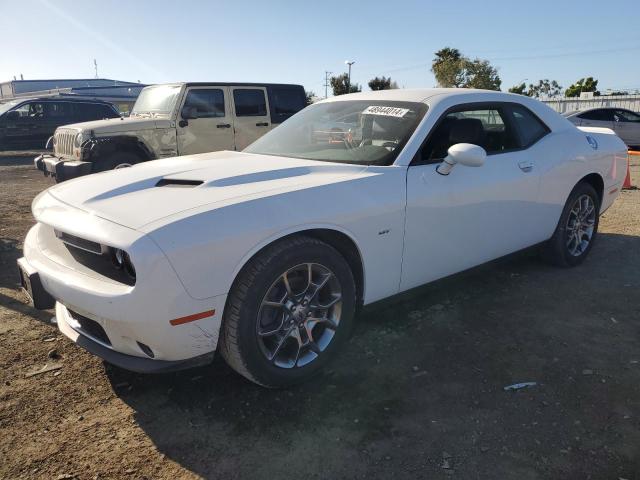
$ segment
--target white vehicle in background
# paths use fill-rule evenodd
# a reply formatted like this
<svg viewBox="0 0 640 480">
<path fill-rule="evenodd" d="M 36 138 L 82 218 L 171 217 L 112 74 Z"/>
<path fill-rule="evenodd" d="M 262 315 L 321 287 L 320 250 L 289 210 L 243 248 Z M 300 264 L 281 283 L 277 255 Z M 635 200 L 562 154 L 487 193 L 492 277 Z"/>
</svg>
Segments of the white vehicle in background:
<svg viewBox="0 0 640 480">
<path fill-rule="evenodd" d="M 629 147 L 640 148 L 640 114 L 627 109 L 609 107 L 604 108 L 594 108 L 580 111 L 568 112 L 562 115 L 577 126 L 584 126 L 606 128 L 613 130 Z"/>
<path fill-rule="evenodd" d="M 199 83 L 156 84 L 142 89 L 129 117 L 70 124 L 57 128 L 52 139 L 54 154 L 45 154 L 34 159 L 34 165 L 46 175 L 54 177 L 59 182 L 96 172 L 131 166 L 149 160 L 223 150 L 241 150 L 306 106 L 306 96 L 303 86 L 288 84 L 227 83 Z"/>
<path fill-rule="evenodd" d="M 58 329 L 80 346 L 114 364 L 141 372 L 165 371 L 209 362 L 217 349 L 234 369 L 254 382 L 271 387 L 285 386 L 308 378 L 334 358 L 350 334 L 356 308 L 540 243 L 547 258 L 560 267 L 581 264 L 595 243 L 599 215 L 610 207 L 619 192 L 626 170 L 627 153 L 624 143 L 608 129 L 578 128 L 540 102 L 520 95 L 465 89 L 381 90 L 336 97 L 311 105 L 241 152 L 221 152 L 160 160 L 70 181 L 50 188 L 32 202 L 37 223 L 24 240 L 24 257 L 18 261 L 23 283 L 38 308 L 55 307 Z"/>
</svg>

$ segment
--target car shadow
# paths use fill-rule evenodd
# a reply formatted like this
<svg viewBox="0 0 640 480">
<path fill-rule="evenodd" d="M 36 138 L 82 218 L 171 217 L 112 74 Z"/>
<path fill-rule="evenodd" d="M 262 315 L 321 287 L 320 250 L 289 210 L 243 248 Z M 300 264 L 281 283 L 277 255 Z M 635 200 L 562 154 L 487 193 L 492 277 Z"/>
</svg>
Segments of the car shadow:
<svg viewBox="0 0 640 480">
<path fill-rule="evenodd" d="M 20 290 L 20 280 L 16 260 L 22 256 L 22 249 L 18 247 L 17 240 L 9 238 L 0 238 L 0 288 L 11 290 Z M 19 292 L 16 298 L 0 292 L 0 306 L 24 315 L 29 316 L 39 321 L 49 324 L 52 316 L 51 312 L 38 310 L 30 306 L 26 294 Z"/>
<path fill-rule="evenodd" d="M 597 453 L 562 457 L 556 445 L 574 441 L 566 422 L 583 421 L 591 431 L 601 432 L 590 448 L 617 448 L 621 443 L 606 413 L 631 394 L 625 385 L 606 391 L 580 381 L 583 366 L 612 361 L 624 352 L 638 352 L 634 341 L 640 329 L 625 312 L 640 312 L 637 293 L 640 264 L 640 237 L 601 233 L 590 257 L 576 269 L 557 269 L 541 262 L 533 248 L 417 289 L 362 310 L 350 344 L 329 369 L 303 385 L 285 390 L 270 390 L 256 386 L 231 370 L 219 356 L 210 366 L 164 375 L 139 375 L 104 364 L 115 393 L 134 410 L 135 419 L 160 452 L 192 472 L 205 478 L 282 478 L 286 476 L 323 478 L 392 477 L 415 478 L 416 472 L 442 472 L 442 450 L 463 457 L 469 469 L 455 468 L 466 479 L 485 464 L 490 478 L 505 478 L 517 471 L 525 478 L 538 478 L 554 466 L 538 460 L 559 458 L 562 470 L 587 474 L 614 473 Z M 527 380 L 539 383 L 525 392 L 504 392 L 503 386 Z M 529 421 L 544 422 L 545 430 L 534 431 L 521 425 Z M 610 303 L 621 290 L 629 292 L 622 305 Z M 619 452 L 618 465 L 633 467 L 633 460 Z M 619 319 L 614 326 L 609 316 Z M 633 372 L 635 385 L 640 376 Z"/>
</svg>

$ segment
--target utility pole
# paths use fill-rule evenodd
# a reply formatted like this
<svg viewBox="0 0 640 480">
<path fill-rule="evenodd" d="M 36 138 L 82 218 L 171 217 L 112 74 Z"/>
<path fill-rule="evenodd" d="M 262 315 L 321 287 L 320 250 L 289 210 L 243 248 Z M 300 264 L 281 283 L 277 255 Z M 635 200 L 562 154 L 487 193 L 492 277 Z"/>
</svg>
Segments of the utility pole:
<svg viewBox="0 0 640 480">
<path fill-rule="evenodd" d="M 329 75 L 334 72 L 326 71 L 325 72 L 325 84 L 324 82 L 325 90 L 325 99 L 328 98 L 328 87 L 330 83 L 329 80 Z"/>
<path fill-rule="evenodd" d="M 350 93 L 351 77 L 351 68 L 354 63 L 357 63 L 354 61 L 345 60 L 345 64 L 348 65 L 348 76 L 347 89 L 347 93 Z"/>
<path fill-rule="evenodd" d="M 93 59 L 94 66 L 95 72 L 95 77 L 96 79 L 99 78 L 98 75 L 98 67 L 96 59 Z"/>
</svg>

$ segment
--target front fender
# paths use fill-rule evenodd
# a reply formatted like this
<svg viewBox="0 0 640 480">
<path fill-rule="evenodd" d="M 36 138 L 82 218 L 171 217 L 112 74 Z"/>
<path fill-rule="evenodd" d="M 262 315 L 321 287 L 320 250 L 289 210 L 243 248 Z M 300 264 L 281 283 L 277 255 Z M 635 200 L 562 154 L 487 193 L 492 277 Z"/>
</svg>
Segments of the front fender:
<svg viewBox="0 0 640 480">
<path fill-rule="evenodd" d="M 267 245 L 287 235 L 310 230 L 328 230 L 338 232 L 349 238 L 355 245 L 362 261 L 365 304 L 398 293 L 404 232 L 405 185 L 404 170 L 393 168 L 349 182 L 343 182 L 247 200 L 223 207 L 197 212 L 169 223 L 158 224 L 143 228 L 166 254 L 190 295 L 199 299 L 227 293 L 241 269 L 254 255 Z"/>
<path fill-rule="evenodd" d="M 105 137 L 92 137 L 85 142 L 82 147 L 82 155 L 83 161 L 95 163 L 98 163 L 114 153 L 123 151 L 134 152 L 144 161 L 157 158 L 142 140 L 135 136 L 125 135 L 116 135 Z"/>
</svg>

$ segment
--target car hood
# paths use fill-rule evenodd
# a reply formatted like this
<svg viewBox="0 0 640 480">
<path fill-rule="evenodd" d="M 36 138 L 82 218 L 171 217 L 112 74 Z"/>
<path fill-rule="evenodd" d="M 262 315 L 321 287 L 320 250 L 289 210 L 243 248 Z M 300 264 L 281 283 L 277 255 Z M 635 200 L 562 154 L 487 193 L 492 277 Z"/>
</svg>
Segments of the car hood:
<svg viewBox="0 0 640 480">
<path fill-rule="evenodd" d="M 163 118 L 141 117 L 131 117 L 123 118 L 119 118 L 105 119 L 66 125 L 62 128 L 67 129 L 71 129 L 79 131 L 92 131 L 96 135 L 116 133 L 122 132 L 160 128 L 168 128 L 171 122 L 169 119 Z"/>
<path fill-rule="evenodd" d="M 182 218 L 204 206 L 213 209 L 262 197 L 354 179 L 365 175 L 368 167 L 235 152 L 224 151 L 151 161 L 139 164 L 132 167 L 98 173 L 61 183 L 50 188 L 47 193 L 58 200 L 102 218 L 136 230 L 146 231 L 145 226 L 163 219 L 168 223 L 172 219 Z"/>
</svg>

